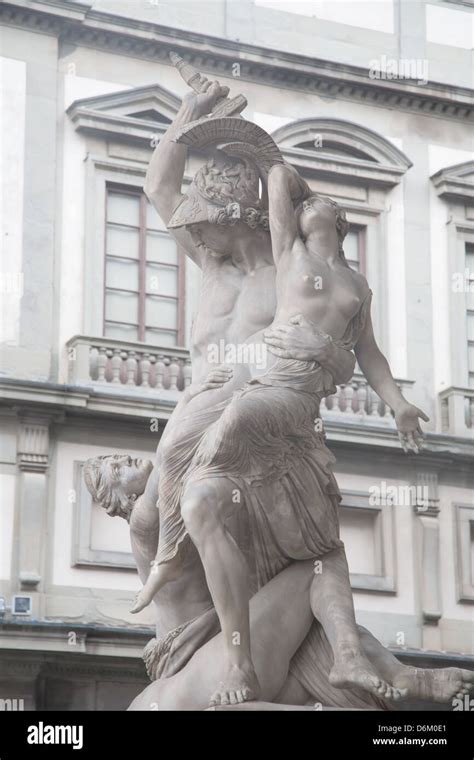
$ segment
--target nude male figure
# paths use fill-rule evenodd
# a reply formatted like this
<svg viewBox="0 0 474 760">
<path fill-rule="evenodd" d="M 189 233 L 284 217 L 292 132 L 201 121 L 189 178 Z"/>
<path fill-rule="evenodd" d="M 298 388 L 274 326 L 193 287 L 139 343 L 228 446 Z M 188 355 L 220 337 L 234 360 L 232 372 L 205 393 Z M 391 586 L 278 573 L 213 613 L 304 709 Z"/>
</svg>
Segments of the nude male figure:
<svg viewBox="0 0 474 760">
<path fill-rule="evenodd" d="M 230 235 L 228 228 L 205 222 L 179 227 L 173 227 L 169 231 L 186 253 L 202 270 L 201 295 L 193 327 L 191 350 L 193 383 L 204 383 L 210 371 L 216 370 L 216 366 L 209 363 L 208 346 L 222 341 L 239 346 L 260 330 L 270 325 L 275 312 L 275 272 L 269 232 L 262 227 L 252 229 L 240 222 L 240 235 Z M 188 92 L 173 123 L 161 140 L 152 157 L 146 179 L 145 192 L 167 225 L 176 208 L 185 197 L 181 190 L 187 151 L 186 146 L 173 142 L 173 137 L 179 127 L 209 112 L 219 97 L 227 95 L 228 89 L 203 78 L 201 94 Z M 335 347 L 312 325 L 296 325 L 284 335 L 269 333 L 268 346 L 270 351 L 295 358 L 316 360 L 330 372 L 337 383 L 347 382 L 352 376 L 355 360 L 351 352 Z M 150 506 L 150 518 L 159 518 L 153 511 L 157 499 L 160 464 L 173 449 L 174 434 L 181 435 L 186 429 L 185 415 L 188 397 L 181 400 L 173 412 L 158 446 L 155 467 L 146 488 L 145 496 Z M 214 387 L 219 389 L 219 399 L 225 401 L 251 374 L 248 366 L 241 364 L 230 369 L 220 382 L 214 380 Z M 211 403 L 203 394 L 195 402 L 204 409 Z M 132 517 L 131 531 L 142 534 L 138 519 Z M 168 579 L 176 580 L 178 575 L 170 565 Z M 171 595 L 165 587 L 159 594 Z M 213 393 L 212 404 L 217 399 Z"/>
</svg>

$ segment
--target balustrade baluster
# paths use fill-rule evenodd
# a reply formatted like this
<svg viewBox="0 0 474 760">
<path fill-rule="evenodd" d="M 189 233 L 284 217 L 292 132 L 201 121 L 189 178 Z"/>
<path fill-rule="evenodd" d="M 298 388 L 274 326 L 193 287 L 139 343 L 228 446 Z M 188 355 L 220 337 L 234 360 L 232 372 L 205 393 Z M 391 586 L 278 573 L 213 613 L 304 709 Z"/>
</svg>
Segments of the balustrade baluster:
<svg viewBox="0 0 474 760">
<path fill-rule="evenodd" d="M 136 384 L 135 378 L 137 367 L 136 352 L 132 351 L 129 351 L 126 361 L 126 371 L 127 379 L 126 384 L 129 386 L 135 386 Z"/>
<path fill-rule="evenodd" d="M 148 353 L 144 353 L 141 357 L 139 362 L 141 377 L 141 387 L 146 388 L 150 388 L 149 380 L 151 364 L 150 360 L 150 356 Z"/>
<path fill-rule="evenodd" d="M 121 349 L 115 348 L 113 351 L 113 355 L 111 360 L 112 370 L 112 384 L 120 384 L 121 380 L 120 375 L 122 365 L 123 355 Z"/>
<path fill-rule="evenodd" d="M 359 382 L 357 390 L 357 413 L 363 417 L 366 413 L 367 387 L 364 382 Z"/>
<path fill-rule="evenodd" d="M 163 383 L 165 368 L 165 360 L 164 362 L 165 357 L 162 355 L 158 355 L 156 363 L 156 383 L 155 388 L 159 390 L 163 389 L 164 386 Z"/>
<path fill-rule="evenodd" d="M 179 373 L 180 368 L 176 357 L 171 357 L 170 362 L 169 368 L 170 380 L 170 390 L 174 391 L 178 390 L 177 384 Z"/>
<path fill-rule="evenodd" d="M 353 414 L 353 406 L 354 388 L 352 382 L 345 387 L 345 397 L 346 401 L 345 414 Z"/>
<path fill-rule="evenodd" d="M 379 406 L 380 400 L 378 396 L 375 392 L 376 391 L 371 390 L 370 393 L 370 412 L 371 416 L 379 416 Z"/>
<path fill-rule="evenodd" d="M 106 371 L 108 359 L 108 353 L 106 347 L 99 347 L 98 352 L 98 382 L 102 383 L 106 383 Z"/>
</svg>

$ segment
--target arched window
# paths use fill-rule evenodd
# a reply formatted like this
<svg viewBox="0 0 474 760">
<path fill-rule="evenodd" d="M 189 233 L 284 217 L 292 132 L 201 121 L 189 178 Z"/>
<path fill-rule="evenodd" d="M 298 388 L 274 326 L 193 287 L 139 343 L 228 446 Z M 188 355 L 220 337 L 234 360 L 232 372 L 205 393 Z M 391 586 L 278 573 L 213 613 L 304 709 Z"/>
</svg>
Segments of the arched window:
<svg viewBox="0 0 474 760">
<path fill-rule="evenodd" d="M 412 164 L 402 151 L 392 142 L 381 135 L 361 125 L 340 119 L 318 118 L 310 118 L 292 122 L 276 130 L 272 135 L 287 159 L 305 173 L 323 178 L 338 179 L 351 183 L 390 188 L 399 183 L 404 174 Z"/>
</svg>

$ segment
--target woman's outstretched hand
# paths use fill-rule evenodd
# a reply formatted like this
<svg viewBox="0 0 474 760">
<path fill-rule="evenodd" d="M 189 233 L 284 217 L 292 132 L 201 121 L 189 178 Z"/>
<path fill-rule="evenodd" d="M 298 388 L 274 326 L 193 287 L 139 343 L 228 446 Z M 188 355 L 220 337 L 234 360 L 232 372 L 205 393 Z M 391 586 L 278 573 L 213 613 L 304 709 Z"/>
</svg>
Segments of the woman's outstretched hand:
<svg viewBox="0 0 474 760">
<path fill-rule="evenodd" d="M 420 452 L 424 444 L 424 436 L 420 425 L 419 418 L 428 423 L 429 417 L 421 410 L 408 402 L 404 402 L 395 412 L 395 420 L 401 445 L 406 454 L 410 451 L 417 453 Z"/>
</svg>

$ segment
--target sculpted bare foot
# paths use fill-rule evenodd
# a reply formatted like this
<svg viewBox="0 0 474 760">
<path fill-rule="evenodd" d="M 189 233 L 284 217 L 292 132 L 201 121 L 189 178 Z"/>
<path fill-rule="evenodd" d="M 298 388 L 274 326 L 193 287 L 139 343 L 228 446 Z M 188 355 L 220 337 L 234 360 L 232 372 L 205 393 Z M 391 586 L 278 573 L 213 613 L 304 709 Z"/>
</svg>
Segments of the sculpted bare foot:
<svg viewBox="0 0 474 760">
<path fill-rule="evenodd" d="M 137 595 L 133 606 L 130 611 L 134 615 L 149 605 L 152 601 L 154 597 L 165 584 L 179 577 L 180 571 L 180 565 L 177 563 L 169 563 L 159 564 L 153 561 L 151 571 L 145 584 L 142 589 Z"/>
<path fill-rule="evenodd" d="M 368 659 L 362 653 L 356 652 L 347 653 L 335 663 L 329 675 L 329 680 L 332 685 L 341 688 L 361 688 L 377 697 L 390 700 L 398 700 L 406 696 L 406 688 L 402 688 L 397 685 L 392 685 L 381 679 Z"/>
<path fill-rule="evenodd" d="M 425 669 L 403 666 L 394 679 L 394 685 L 407 691 L 407 696 L 442 703 L 449 703 L 455 697 L 462 699 L 465 695 L 474 690 L 474 672 L 458 668 Z"/>
<path fill-rule="evenodd" d="M 223 681 L 220 683 L 219 687 L 212 696 L 210 702 L 210 706 L 223 705 L 231 705 L 241 703 L 258 699 L 260 695 L 260 686 L 254 669 L 251 663 L 239 666 L 234 664 L 229 667 Z"/>
</svg>

